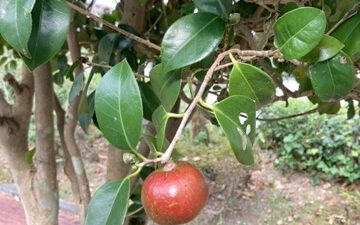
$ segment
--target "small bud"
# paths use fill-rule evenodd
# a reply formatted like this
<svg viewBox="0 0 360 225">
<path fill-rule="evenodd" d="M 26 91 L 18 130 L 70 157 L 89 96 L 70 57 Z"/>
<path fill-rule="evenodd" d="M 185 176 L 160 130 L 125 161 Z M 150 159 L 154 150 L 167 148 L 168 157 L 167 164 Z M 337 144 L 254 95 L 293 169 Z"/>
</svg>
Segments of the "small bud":
<svg viewBox="0 0 360 225">
<path fill-rule="evenodd" d="M 232 24 L 238 23 L 239 22 L 241 18 L 239 13 L 233 13 L 229 15 L 229 22 Z"/>
<path fill-rule="evenodd" d="M 123 156 L 123 160 L 126 164 L 133 165 L 137 162 L 137 159 L 135 155 L 131 153 L 124 153 Z"/>
</svg>

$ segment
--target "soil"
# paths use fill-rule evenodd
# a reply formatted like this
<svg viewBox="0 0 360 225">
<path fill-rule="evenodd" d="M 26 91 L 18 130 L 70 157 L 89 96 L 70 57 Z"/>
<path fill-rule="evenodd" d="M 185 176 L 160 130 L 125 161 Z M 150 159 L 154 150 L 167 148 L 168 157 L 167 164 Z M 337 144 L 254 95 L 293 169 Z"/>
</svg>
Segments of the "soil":
<svg viewBox="0 0 360 225">
<path fill-rule="evenodd" d="M 7 194 L 0 192 L 0 225 L 22 225 L 26 224 L 25 216 L 24 211 L 22 207 L 21 202 L 18 201 L 17 198 Z M 59 225 L 80 225 L 79 219 L 75 215 L 61 211 L 60 210 L 59 217 Z"/>
</svg>

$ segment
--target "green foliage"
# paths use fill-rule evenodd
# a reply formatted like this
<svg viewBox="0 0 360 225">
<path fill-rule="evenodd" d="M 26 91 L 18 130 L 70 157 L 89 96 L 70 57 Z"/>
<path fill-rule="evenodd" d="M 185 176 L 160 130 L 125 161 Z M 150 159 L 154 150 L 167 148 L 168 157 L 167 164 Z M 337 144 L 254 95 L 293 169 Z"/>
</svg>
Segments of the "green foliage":
<svg viewBox="0 0 360 225">
<path fill-rule="evenodd" d="M 85 225 L 100 225 L 98 224 L 106 225 L 123 224 L 127 211 L 128 201 L 130 194 L 130 182 L 128 177 L 123 180 L 117 181 L 113 181 L 106 184 L 99 188 L 96 192 L 92 198 L 88 207 L 88 210 L 85 222 Z"/>
<path fill-rule="evenodd" d="M 343 98 L 349 94 L 352 88 L 355 75 L 355 71 L 350 59 L 344 52 L 341 52 L 331 59 L 326 61 L 310 65 L 309 69 L 312 86 L 320 100 L 325 101 L 335 101 L 339 100 Z"/>
<path fill-rule="evenodd" d="M 326 178 L 330 179 L 335 178 L 345 178 L 352 182 L 360 178 L 360 163 L 359 159 L 360 153 L 360 127 L 358 121 L 360 117 L 356 116 L 352 119 L 348 120 L 345 111 L 335 116 L 323 114 L 324 115 L 315 114 L 269 123 L 262 123 L 259 127 L 260 139 L 262 146 L 268 150 L 277 151 L 278 157 L 274 164 L 286 171 L 290 168 L 307 171 L 313 175 L 319 175 L 324 174 Z M 261 116 L 264 118 L 277 118 L 288 115 L 299 113 L 299 109 L 306 111 L 306 108 L 314 107 L 306 99 L 290 101 L 289 107 L 285 108 L 283 103 L 277 103 L 265 109 Z"/>
<path fill-rule="evenodd" d="M 216 117 L 219 123 L 227 137 L 233 150 L 236 157 L 240 163 L 247 165 L 251 165 L 254 161 L 252 151 L 252 146 L 255 136 L 255 101 L 245 96 L 238 95 L 234 95 L 214 105 L 213 109 Z"/>
<path fill-rule="evenodd" d="M 324 12 L 315 8 L 305 7 L 290 11 L 278 19 L 274 26 L 275 36 L 274 43 L 284 55 L 285 59 L 289 60 L 294 59 L 298 59 L 302 57 L 311 51 L 320 41 L 325 31 L 326 25 L 326 18 Z"/>
<path fill-rule="evenodd" d="M 325 35 L 323 35 L 323 37 L 318 45 L 309 53 L 302 58 L 303 61 L 308 62 L 319 62 L 324 61 L 331 58 L 337 54 L 344 46 L 345 45 L 335 38 L 331 36 Z"/>
<path fill-rule="evenodd" d="M 229 88 L 229 95 L 243 95 L 255 100 L 256 101 L 257 109 L 269 103 L 271 99 L 271 97 L 275 92 L 275 87 L 273 82 L 269 76 L 264 72 L 258 68 L 249 64 L 235 62 L 232 70 L 230 75 Z M 257 88 L 261 86 L 263 88 Z"/>
<path fill-rule="evenodd" d="M 95 110 L 99 125 L 104 135 L 111 144 L 122 150 L 135 150 L 141 134 L 143 113 L 140 92 L 133 73 L 129 65 L 126 60 L 125 60 L 115 66 L 105 74 L 98 87 L 95 96 Z"/>
<path fill-rule="evenodd" d="M 163 65 L 159 64 L 152 68 L 152 69 L 150 73 L 150 78 L 151 84 L 155 92 L 166 110 L 170 111 L 173 107 L 177 100 L 180 92 L 181 84 L 181 70 L 177 70 L 169 72 L 164 72 Z"/>
<path fill-rule="evenodd" d="M 163 106 L 160 105 L 154 112 L 152 118 L 152 120 L 156 129 L 157 133 L 156 140 L 156 149 L 161 152 L 163 149 L 165 137 L 166 125 L 169 118 L 169 117 L 166 111 Z"/>
<path fill-rule="evenodd" d="M 353 55 L 360 50 L 360 42 L 359 38 L 360 34 L 360 11 L 358 11 L 356 15 L 346 21 L 337 29 L 335 31 L 332 35 L 343 43 L 345 44 L 344 52 L 351 56 Z"/>
<path fill-rule="evenodd" d="M 34 70 L 38 66 L 46 62 L 58 53 L 65 41 L 69 26 L 70 18 L 70 12 L 65 2 L 56 0 L 38 0 L 35 4 L 34 8 L 32 12 L 33 24 L 31 34 L 28 44 L 29 50 L 31 57 L 26 57 L 24 54 L 22 58 L 30 70 Z"/>
<path fill-rule="evenodd" d="M 225 22 L 219 17 L 209 13 L 198 13 L 196 14 L 192 14 L 184 17 L 175 22 L 166 32 L 162 41 L 161 50 L 162 48 L 161 55 L 163 63 L 163 70 L 166 72 L 187 66 L 200 61 L 210 54 L 215 49 L 222 39 L 225 29 Z"/>
<path fill-rule="evenodd" d="M 200 11 L 212 13 L 216 15 L 218 15 L 225 18 L 228 17 L 232 7 L 232 0 L 194 0 L 195 5 L 199 8 Z"/>
<path fill-rule="evenodd" d="M 36 0 L 14 0 L 10 1 L 0 1 L 0 9 L 3 9 L 4 15 L 0 16 L 0 33 L 7 42 L 15 49 L 20 52 L 27 57 L 31 58 L 32 57 L 29 51 L 28 46 L 28 41 L 30 37 L 32 28 L 32 21 L 31 12 Z M 16 19 L 14 22 L 14 17 L 16 14 Z"/>
</svg>

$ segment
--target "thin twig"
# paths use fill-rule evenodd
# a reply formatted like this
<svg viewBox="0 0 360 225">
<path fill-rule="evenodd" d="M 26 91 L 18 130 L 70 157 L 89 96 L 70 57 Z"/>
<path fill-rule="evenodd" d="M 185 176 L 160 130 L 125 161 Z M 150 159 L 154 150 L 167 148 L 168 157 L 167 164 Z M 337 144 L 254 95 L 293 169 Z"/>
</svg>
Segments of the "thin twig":
<svg viewBox="0 0 360 225">
<path fill-rule="evenodd" d="M 134 211 L 126 215 L 127 218 L 128 216 L 128 218 L 134 215 L 142 210 L 143 210 L 143 206 L 141 206 L 141 207 Z"/>
<path fill-rule="evenodd" d="M 287 116 L 276 118 L 256 118 L 256 120 L 270 122 L 276 122 L 282 120 L 293 118 L 306 115 L 309 114 L 315 113 L 318 109 L 318 107 L 315 108 L 301 113 L 300 113 Z"/>
<path fill-rule="evenodd" d="M 342 19 L 337 22 L 327 33 L 329 35 L 337 28 L 343 23 L 350 18 L 356 14 L 357 9 L 360 5 L 360 2 L 359 2 L 355 4 L 354 4 L 352 8 L 342 17 Z"/>
<path fill-rule="evenodd" d="M 160 46 L 157 45 L 149 41 L 137 36 L 122 29 L 114 25 L 95 15 L 67 1 L 68 6 L 74 10 L 92 19 L 97 22 L 101 23 L 106 26 L 121 34 L 125 36 L 150 48 L 152 48 L 158 51 L 162 50 L 161 49 Z"/>
</svg>

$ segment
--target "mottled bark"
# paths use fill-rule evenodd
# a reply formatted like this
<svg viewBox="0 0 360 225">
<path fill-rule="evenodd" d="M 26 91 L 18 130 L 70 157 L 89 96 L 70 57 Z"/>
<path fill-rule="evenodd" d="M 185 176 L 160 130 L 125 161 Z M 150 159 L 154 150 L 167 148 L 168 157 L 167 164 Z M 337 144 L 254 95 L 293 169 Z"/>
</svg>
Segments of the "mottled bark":
<svg viewBox="0 0 360 225">
<path fill-rule="evenodd" d="M 64 141 L 67 148 L 64 148 L 65 154 L 64 153 L 66 162 L 65 167 L 65 172 L 69 177 L 72 184 L 72 189 L 74 194 L 81 222 L 84 223 L 86 214 L 86 210 L 90 200 L 91 196 L 89 188 L 89 185 L 83 162 L 80 151 L 76 142 L 74 135 L 77 124 L 78 118 L 78 110 L 81 98 L 81 92 L 72 102 L 68 107 L 66 111 L 66 119 L 64 127 Z M 74 21 L 73 18 L 70 23 L 68 36 L 67 37 L 67 42 L 70 52 L 73 63 L 81 57 L 80 47 L 77 39 Z M 80 74 L 83 70 L 81 63 L 75 70 L 76 75 Z M 72 163 L 72 168 L 70 165 L 70 160 Z M 76 178 L 77 183 L 75 183 L 75 176 Z M 79 193 L 78 197 L 75 193 Z"/>
</svg>

